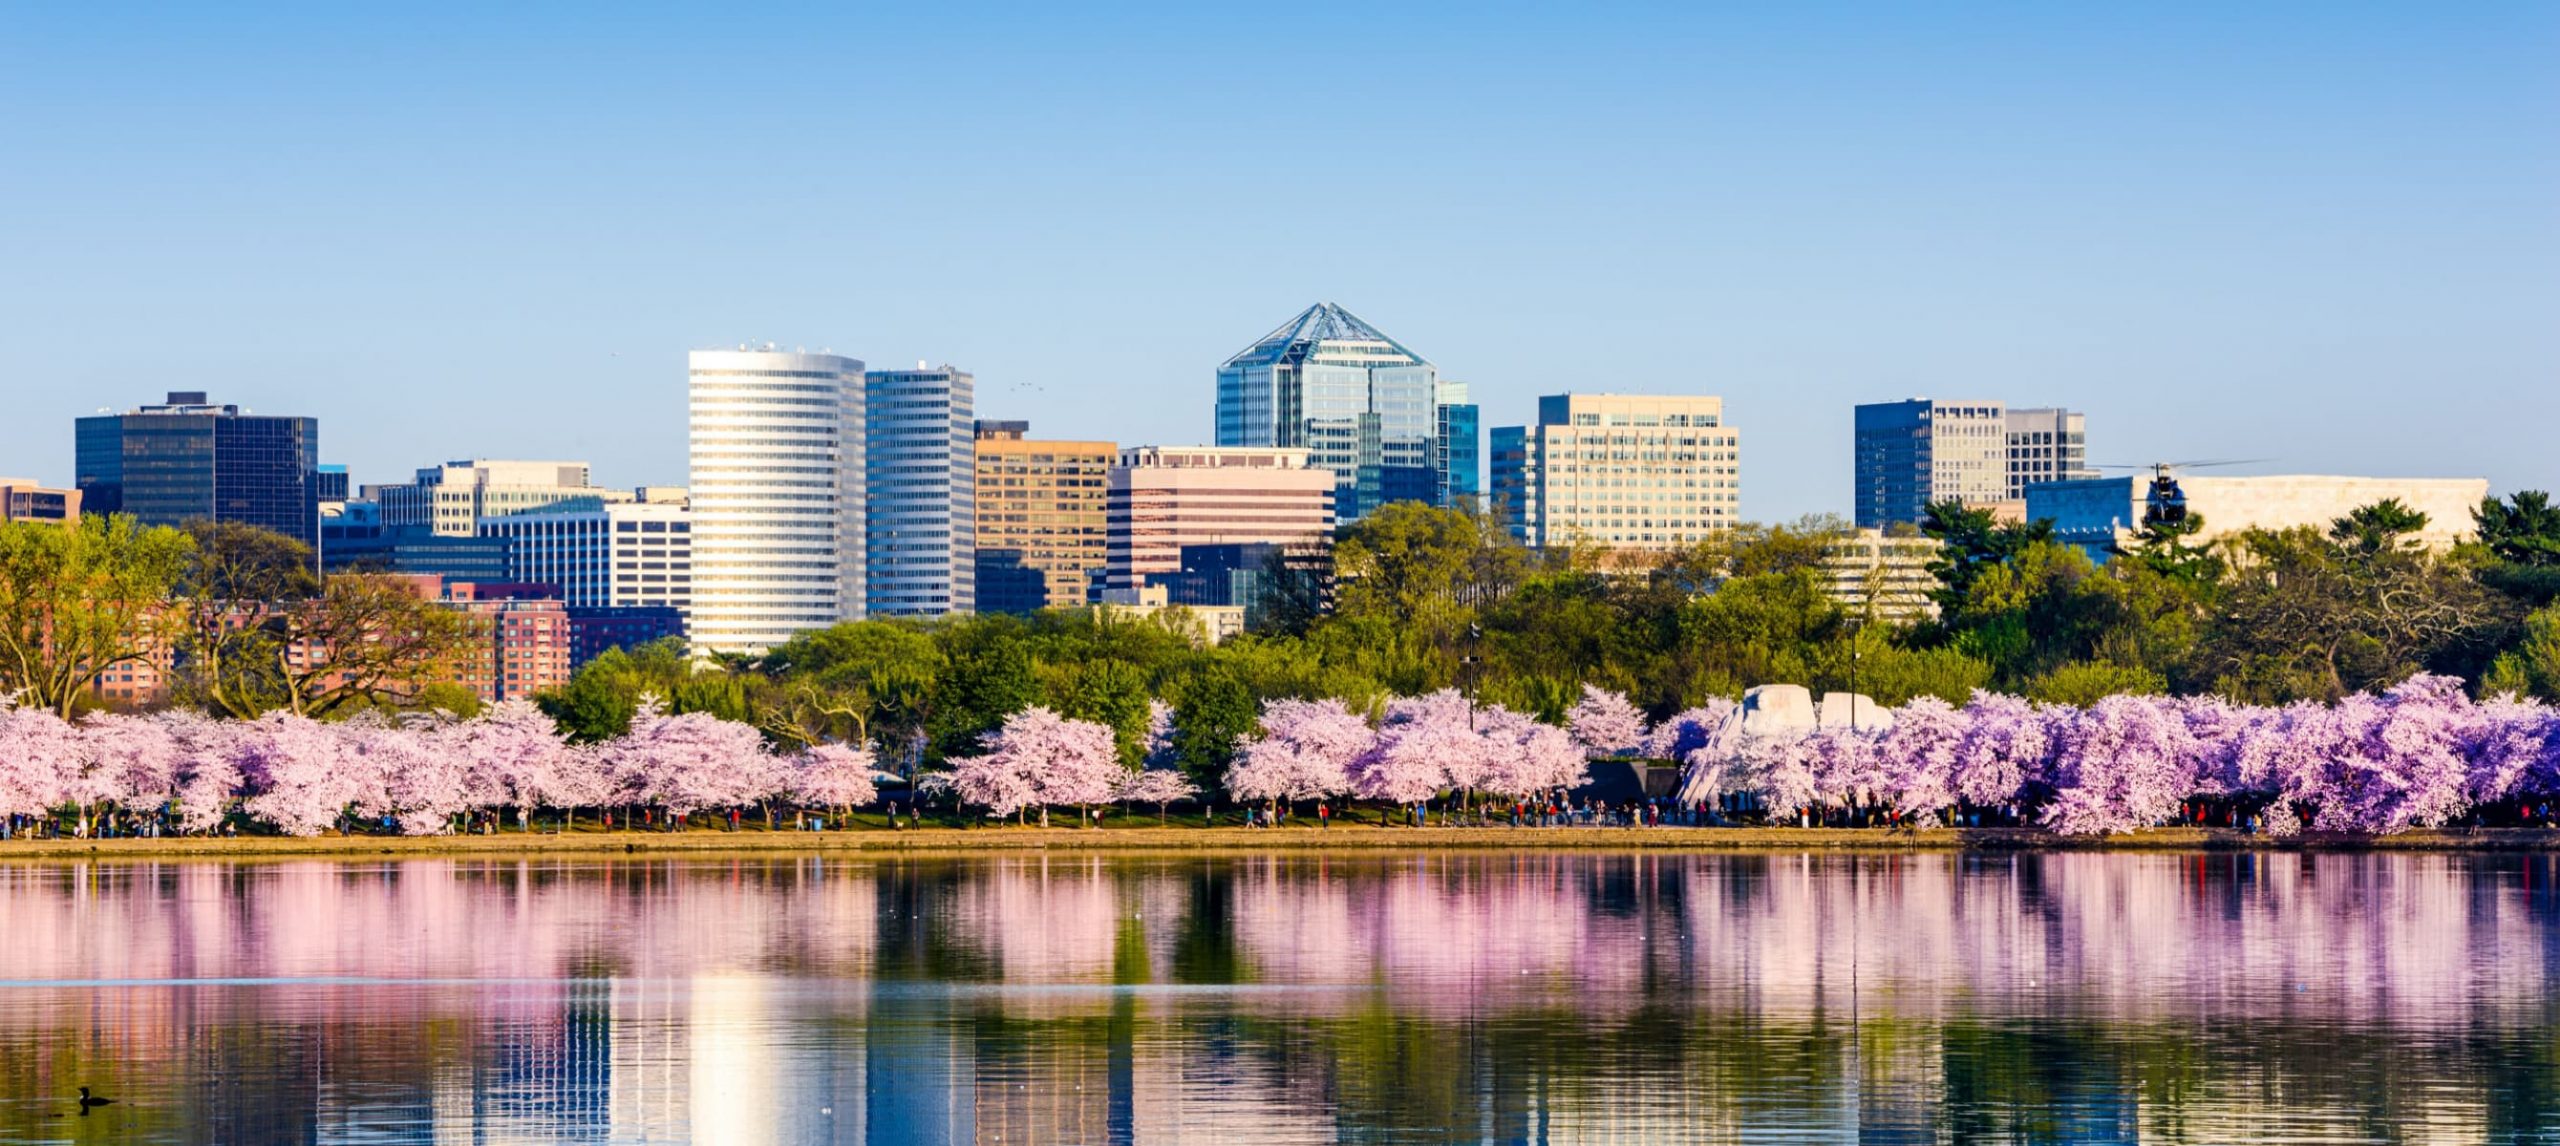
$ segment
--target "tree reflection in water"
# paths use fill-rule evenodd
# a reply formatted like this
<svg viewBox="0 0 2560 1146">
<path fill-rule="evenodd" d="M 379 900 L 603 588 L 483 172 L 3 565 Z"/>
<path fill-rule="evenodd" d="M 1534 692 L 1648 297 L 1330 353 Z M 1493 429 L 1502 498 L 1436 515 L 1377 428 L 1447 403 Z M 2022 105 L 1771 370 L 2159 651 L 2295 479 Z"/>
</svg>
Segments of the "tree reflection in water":
<svg viewBox="0 0 2560 1146">
<path fill-rule="evenodd" d="M 1233 858 L 1020 857 L 980 860 L 12 864 L 0 878 L 0 1141 L 60 1136 L 59 1099 L 84 1082 L 123 1099 L 93 1130 L 131 1141 L 539 1139 L 573 1141 L 1723 1141 L 1785 1136 L 1892 1141 L 2506 1139 L 2560 1131 L 2560 1074 L 2553 1068 L 2554 862 L 2546 857 L 2390 855 L 1634 855 L 1461 853 Z"/>
</svg>

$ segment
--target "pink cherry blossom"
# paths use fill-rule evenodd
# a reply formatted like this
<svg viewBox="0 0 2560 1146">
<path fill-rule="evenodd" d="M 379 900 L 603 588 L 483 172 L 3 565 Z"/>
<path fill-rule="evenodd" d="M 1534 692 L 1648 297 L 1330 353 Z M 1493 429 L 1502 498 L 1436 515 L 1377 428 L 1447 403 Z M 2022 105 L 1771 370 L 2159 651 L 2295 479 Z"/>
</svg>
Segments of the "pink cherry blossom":
<svg viewBox="0 0 2560 1146">
<path fill-rule="evenodd" d="M 787 762 L 791 778 L 790 791 L 800 803 L 832 808 L 860 807 L 876 802 L 878 795 L 873 775 L 877 768 L 876 756 L 868 748 L 838 743 L 816 744 L 790 757 Z"/>
<path fill-rule="evenodd" d="M 1585 683 L 1581 700 L 1567 714 L 1567 723 L 1574 741 L 1595 758 L 1635 754 L 1644 749 L 1651 737 L 1643 713 L 1622 694 Z"/>
<path fill-rule="evenodd" d="M 1064 718 L 1049 708 L 1035 706 L 1009 717 L 999 729 L 984 736 L 985 754 L 959 761 L 952 774 L 955 787 L 965 801 L 990 808 L 998 814 L 1013 814 L 1029 807 L 1097 805 L 1111 802 L 1129 773 L 1118 762 L 1113 731 L 1106 725 Z"/>
</svg>

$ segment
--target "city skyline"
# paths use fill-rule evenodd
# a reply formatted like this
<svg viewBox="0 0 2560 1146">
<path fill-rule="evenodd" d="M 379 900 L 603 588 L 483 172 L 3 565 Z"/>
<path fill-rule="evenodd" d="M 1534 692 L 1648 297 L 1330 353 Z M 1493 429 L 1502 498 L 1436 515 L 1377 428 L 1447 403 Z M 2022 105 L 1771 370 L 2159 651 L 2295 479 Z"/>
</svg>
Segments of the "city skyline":
<svg viewBox="0 0 2560 1146">
<path fill-rule="evenodd" d="M 587 457 L 610 486 L 676 481 L 684 465 L 682 353 L 765 339 L 879 362 L 950 361 L 978 374 L 980 417 L 1028 420 L 1058 438 L 1207 444 L 1213 407 L 1199 380 L 1253 331 L 1318 299 L 1334 299 L 1470 382 L 1490 424 L 1523 421 L 1538 395 L 1568 389 L 1720 394 L 1756 443 L 1748 518 L 1849 509 L 1838 449 L 1853 405 L 1923 394 L 1994 394 L 2087 411 L 2107 428 L 2091 463 L 2271 456 L 2270 471 L 2486 475 L 2498 490 L 2553 484 L 2533 431 L 2560 414 L 2560 227 L 2548 57 L 2560 20 L 2548 7 L 2481 5 L 2454 12 L 1937 12 L 1366 14 L 1360 51 L 1257 39 L 1260 58 L 1302 80 L 1271 88 L 1216 66 L 1250 30 L 1231 14 L 1138 9 L 971 20 L 811 11 L 742 18 L 452 12 L 412 28 L 366 12 L 166 13 L 146 27 L 20 8 L 0 20 L 0 99 L 46 111 L 0 123 L 0 145 L 25 161 L 0 188 L 11 226 L 0 308 L 16 318 L 0 470 L 67 484 L 72 457 L 53 425 L 167 389 L 133 365 L 146 359 L 244 407 L 321 418 L 358 483 L 387 482 L 442 456 Z M 1403 154 L 1394 176 L 1235 178 L 1285 130 L 1325 121 L 1359 124 Z M 766 69 L 762 47 L 785 35 L 965 69 L 969 90 L 921 92 L 879 70 Z M 664 179 L 695 156 L 822 139 L 784 176 Z M 1300 218 L 1342 257 L 1266 259 L 1241 276 L 1226 265 Z M 894 182 L 862 174 L 886 157 L 945 178 Z M 1605 345 L 1607 383 L 1554 377 Z"/>
</svg>

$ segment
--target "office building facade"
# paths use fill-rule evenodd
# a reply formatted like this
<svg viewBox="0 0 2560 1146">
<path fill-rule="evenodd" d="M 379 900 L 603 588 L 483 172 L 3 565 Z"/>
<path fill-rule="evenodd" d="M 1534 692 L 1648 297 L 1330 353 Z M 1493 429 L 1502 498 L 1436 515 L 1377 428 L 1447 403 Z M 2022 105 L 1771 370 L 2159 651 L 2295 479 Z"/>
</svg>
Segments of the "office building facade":
<svg viewBox="0 0 2560 1146">
<path fill-rule="evenodd" d="M 1858 405 L 1854 415 L 1853 517 L 1861 528 L 1922 521 L 1930 503 L 1951 500 L 2014 517 L 2022 513 L 2026 488 L 2034 484 L 2090 476 L 2085 464 L 2085 418 L 2081 413 L 2055 408 L 2009 410 L 2002 401 L 1917 399 Z"/>
<path fill-rule="evenodd" d="M 36 521 L 70 523 L 78 521 L 81 507 L 81 496 L 78 490 L 44 487 L 32 479 L 0 477 L 0 521 Z"/>
<path fill-rule="evenodd" d="M 1449 507 L 1482 508 L 1482 457 L 1479 407 L 1473 404 L 1467 383 L 1441 379 L 1435 389 L 1436 421 L 1434 464 L 1435 483 L 1434 504 Z"/>
<path fill-rule="evenodd" d="M 2022 503 L 2030 485 L 2098 476 L 2086 465 L 2085 414 L 2058 408 L 2011 409 L 2007 415 L 2007 498 Z"/>
<path fill-rule="evenodd" d="M 861 361 L 831 354 L 781 351 L 767 348 L 692 352 L 689 358 L 689 438 L 693 581 L 692 641 L 698 650 L 749 653 L 765 651 L 796 634 L 864 616 L 865 520 L 864 370 Z"/>
<path fill-rule="evenodd" d="M 1216 441 L 1222 447 L 1283 448 L 1307 451 L 1309 468 L 1331 472 L 1336 480 L 1336 517 L 1355 521 L 1391 500 L 1436 500 L 1441 482 L 1438 470 L 1440 435 L 1437 372 L 1431 363 L 1333 303 L 1319 303 L 1230 358 L 1217 372 Z"/>
<path fill-rule="evenodd" d="M 414 482 L 365 487 L 365 497 L 379 505 L 383 524 L 391 529 L 422 528 L 434 533 L 453 536 L 474 536 L 482 519 L 516 513 L 557 508 L 589 509 L 635 500 L 632 491 L 593 487 L 586 462 L 474 459 L 418 469 Z"/>
<path fill-rule="evenodd" d="M 2080 546 L 2093 559 L 2102 561 L 2120 548 L 2132 546 L 2147 517 L 2165 514 L 2201 517 L 2201 525 L 2186 540 L 2200 546 L 2256 529 L 2278 531 L 2305 526 L 2325 533 L 2335 521 L 2362 507 L 2393 498 L 2428 518 L 2412 540 L 2439 552 L 2473 536 L 2475 511 L 2489 494 L 2489 481 L 2481 478 L 2396 478 L 2331 475 L 2203 476 L 2169 471 L 2164 473 L 2110 477 L 2090 477 L 2035 485 L 2027 488 L 2024 511 L 2029 520 L 2051 521 L 2056 541 Z"/>
<path fill-rule="evenodd" d="M 1101 441 L 1032 439 L 1027 421 L 979 421 L 975 430 L 976 596 L 981 612 L 1028 613 L 1044 608 L 1082 605 L 1107 558 L 1109 474 L 1118 457 L 1115 443 Z"/>
<path fill-rule="evenodd" d="M 683 504 L 633 502 L 586 509 L 560 508 L 485 518 L 479 524 L 480 536 L 506 541 L 508 580 L 558 585 L 563 603 L 572 609 L 659 606 L 687 614 L 692 608 L 692 546 L 690 513 Z"/>
<path fill-rule="evenodd" d="M 1493 429 L 1493 514 L 1515 538 L 1532 547 L 1580 543 L 1616 549 L 1668 549 L 1691 543 L 1739 523 L 1740 453 L 1738 429 L 1724 423 L 1720 397 L 1566 394 L 1540 398 L 1538 424 Z"/>
<path fill-rule="evenodd" d="M 124 414 L 83 417 L 75 423 L 76 485 L 87 513 L 126 513 L 145 525 L 176 526 L 198 520 L 239 522 L 271 530 L 310 545 L 317 539 L 317 512 L 312 477 L 318 466 L 318 423 L 314 418 L 251 414 L 234 405 L 211 403 L 204 392 L 170 392 L 165 404 L 141 406 Z"/>
<path fill-rule="evenodd" d="M 1260 543 L 1297 546 L 1321 543 L 1332 530 L 1338 485 L 1332 472 L 1311 467 L 1306 450 L 1273 448 L 1149 447 L 1124 448 L 1109 475 L 1107 506 L 1108 530 L 1104 590 L 1130 592 L 1147 585 L 1150 574 L 1179 574 L 1184 547 Z"/>
<path fill-rule="evenodd" d="M 947 365 L 932 369 L 920 363 L 916 370 L 871 370 L 865 375 L 867 603 L 870 615 L 928 617 L 975 610 L 975 433 L 973 376 Z"/>
</svg>

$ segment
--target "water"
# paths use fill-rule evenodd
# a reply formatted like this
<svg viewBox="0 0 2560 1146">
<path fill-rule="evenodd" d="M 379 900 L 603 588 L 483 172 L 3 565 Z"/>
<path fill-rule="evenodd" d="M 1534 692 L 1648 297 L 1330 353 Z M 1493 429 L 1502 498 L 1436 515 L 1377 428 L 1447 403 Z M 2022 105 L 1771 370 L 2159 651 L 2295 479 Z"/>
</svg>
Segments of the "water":
<svg viewBox="0 0 2560 1146">
<path fill-rule="evenodd" d="M 978 860 L 836 859 L 0 864 L 0 1141 L 197 1142 L 1431 1142 L 2560 1141 L 2560 934 L 2551 857 L 2395 855 L 1659 855 L 1450 853 L 1258 858 L 1023 856 Z M 83 1082 L 120 1101 L 82 1117 L 66 1099 Z"/>
</svg>

